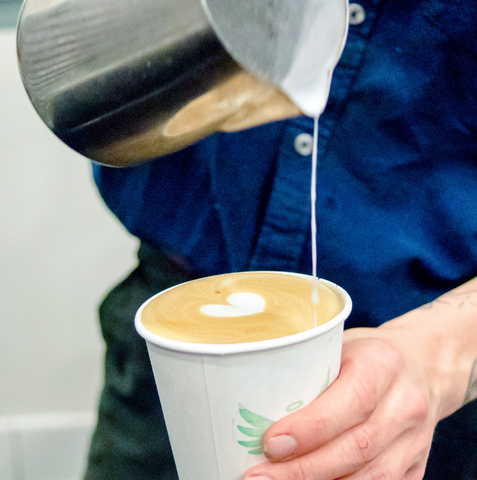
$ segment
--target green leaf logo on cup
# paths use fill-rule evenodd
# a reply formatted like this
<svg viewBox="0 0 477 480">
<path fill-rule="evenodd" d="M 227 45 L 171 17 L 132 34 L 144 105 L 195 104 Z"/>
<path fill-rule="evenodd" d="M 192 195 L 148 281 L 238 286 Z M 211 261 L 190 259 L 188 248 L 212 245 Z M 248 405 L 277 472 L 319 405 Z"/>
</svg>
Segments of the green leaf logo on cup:
<svg viewBox="0 0 477 480">
<path fill-rule="evenodd" d="M 247 448 L 251 448 L 248 453 L 251 455 L 259 455 L 263 453 L 262 438 L 267 429 L 271 427 L 276 422 L 254 413 L 239 404 L 239 413 L 243 420 L 244 420 L 254 428 L 237 425 L 238 430 L 245 435 L 254 439 L 255 440 L 237 441 L 240 445 Z M 286 407 L 286 411 L 290 413 L 299 409 L 304 405 L 304 401 L 297 401 Z M 321 395 L 328 387 L 330 383 L 330 368 L 328 368 L 328 374 L 320 390 L 319 395 Z"/>
<path fill-rule="evenodd" d="M 275 422 L 252 412 L 240 405 L 239 406 L 239 411 L 242 418 L 254 428 L 244 427 L 238 424 L 237 428 L 246 436 L 255 438 L 255 440 L 245 441 L 238 441 L 239 444 L 247 448 L 251 448 L 248 453 L 252 455 L 258 455 L 263 453 L 261 439 L 266 430 L 274 424 Z"/>
</svg>

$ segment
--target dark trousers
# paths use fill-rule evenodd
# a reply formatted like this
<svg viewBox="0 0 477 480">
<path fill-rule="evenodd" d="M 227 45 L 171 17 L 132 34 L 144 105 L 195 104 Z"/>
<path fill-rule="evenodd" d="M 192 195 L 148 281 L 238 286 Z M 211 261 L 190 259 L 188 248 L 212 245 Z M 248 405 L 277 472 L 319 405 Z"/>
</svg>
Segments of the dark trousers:
<svg viewBox="0 0 477 480">
<path fill-rule="evenodd" d="M 155 294 L 173 285 L 189 280 L 192 276 L 161 253 L 142 244 L 138 254 L 139 265 L 126 279 L 110 292 L 100 306 L 99 313 L 102 332 L 106 344 L 105 381 L 99 404 L 98 424 L 92 439 L 85 480 L 178 480 L 145 342 L 136 332 L 133 323 L 135 314 L 142 303 Z"/>
<path fill-rule="evenodd" d="M 105 382 L 100 402 L 97 428 L 93 436 L 85 480 L 178 480 L 159 401 L 144 340 L 136 333 L 133 322 L 135 314 L 142 303 L 158 292 L 173 285 L 189 280 L 194 277 L 165 255 L 142 244 L 139 253 L 139 265 L 123 282 L 110 292 L 100 307 L 100 319 L 103 337 L 106 343 Z M 474 401 L 440 423 L 437 428 L 426 474 L 425 480 L 477 480 L 477 402 Z"/>
</svg>

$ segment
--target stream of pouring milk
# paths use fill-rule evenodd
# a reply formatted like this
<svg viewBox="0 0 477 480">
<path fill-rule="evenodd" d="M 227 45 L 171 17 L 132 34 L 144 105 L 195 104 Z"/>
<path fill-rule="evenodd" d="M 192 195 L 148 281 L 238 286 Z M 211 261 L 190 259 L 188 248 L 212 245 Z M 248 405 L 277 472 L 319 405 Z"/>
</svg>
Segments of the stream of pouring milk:
<svg viewBox="0 0 477 480">
<path fill-rule="evenodd" d="M 344 48 L 347 34 L 349 14 L 347 1 L 339 1 L 315 0 L 304 4 L 306 12 L 302 16 L 303 20 L 300 32 L 296 40 L 293 58 L 288 70 L 282 78 L 275 77 L 276 82 L 298 108 L 308 116 L 314 118 L 314 128 L 312 158 L 311 200 L 311 230 L 313 279 L 314 284 L 312 298 L 315 321 L 317 326 L 316 311 L 316 305 L 319 301 L 317 272 L 316 217 L 316 181 L 318 146 L 318 120 L 327 103 L 330 89 L 332 74 Z M 288 33 L 285 28 L 276 45 L 287 45 L 289 41 Z M 290 59 L 285 56 L 285 61 Z M 276 63 L 281 66 L 281 61 Z M 277 48 L 278 53 L 282 50 Z"/>
<path fill-rule="evenodd" d="M 317 83 L 316 89 L 312 92 L 296 91 L 292 90 L 289 94 L 292 99 L 299 108 L 314 119 L 314 126 L 312 152 L 311 179 L 311 190 L 310 194 L 311 202 L 311 238 L 312 266 L 313 286 L 311 299 L 313 306 L 314 326 L 317 327 L 317 319 L 316 306 L 319 302 L 317 267 L 317 234 L 316 211 L 316 181 L 318 157 L 318 128 L 319 118 L 326 104 L 328 96 L 331 77 L 331 72 L 326 70 Z"/>
<path fill-rule="evenodd" d="M 312 267 L 313 283 L 312 296 L 311 300 L 313 305 L 314 319 L 314 326 L 317 327 L 317 321 L 316 306 L 319 302 L 317 267 L 317 235 L 316 212 L 316 182 L 318 150 L 318 128 L 319 118 L 325 107 L 328 99 L 332 73 L 334 65 L 326 64 L 321 72 L 320 71 L 316 82 L 311 82 L 306 79 L 308 71 L 306 62 L 295 65 L 293 75 L 288 76 L 281 86 L 295 104 L 307 115 L 314 119 L 314 127 L 312 153 L 311 194 L 311 233 Z M 296 74 L 302 72 L 301 76 Z"/>
<path fill-rule="evenodd" d="M 314 319 L 314 326 L 317 327 L 317 319 L 316 306 L 319 302 L 317 267 L 317 234 L 316 211 L 316 181 L 318 157 L 318 128 L 319 118 L 324 109 L 327 102 L 331 80 L 332 69 L 327 68 L 323 70 L 313 88 L 310 89 L 309 84 L 305 85 L 302 83 L 287 82 L 286 89 L 289 96 L 296 105 L 306 114 L 314 119 L 314 126 L 312 152 L 311 185 L 311 237 L 312 267 L 313 285 L 311 301 L 313 305 Z"/>
<path fill-rule="evenodd" d="M 312 258 L 312 268 L 313 282 L 312 299 L 314 319 L 314 326 L 317 327 L 317 319 L 316 306 L 319 302 L 317 269 L 317 246 L 316 237 L 317 233 L 316 214 L 316 178 L 317 164 L 318 142 L 318 123 L 319 117 L 318 115 L 314 117 L 314 131 L 313 138 L 312 161 L 311 192 L 311 236 Z"/>
</svg>

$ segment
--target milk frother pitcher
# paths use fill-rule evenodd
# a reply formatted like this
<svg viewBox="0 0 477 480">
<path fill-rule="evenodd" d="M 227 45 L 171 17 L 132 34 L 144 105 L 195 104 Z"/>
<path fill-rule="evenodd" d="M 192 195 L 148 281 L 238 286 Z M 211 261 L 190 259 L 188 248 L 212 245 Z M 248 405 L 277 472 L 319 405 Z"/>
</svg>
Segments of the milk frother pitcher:
<svg viewBox="0 0 477 480">
<path fill-rule="evenodd" d="M 297 115 L 308 108 L 305 99 L 311 98 L 309 84 L 323 77 L 320 88 L 327 95 L 331 74 L 343 47 L 348 23 L 347 0 L 26 0 L 22 6 L 17 26 L 17 45 L 20 73 L 31 102 L 46 125 L 65 143 L 84 156 L 102 164 L 128 166 L 179 150 L 218 130 L 231 131 Z"/>
</svg>

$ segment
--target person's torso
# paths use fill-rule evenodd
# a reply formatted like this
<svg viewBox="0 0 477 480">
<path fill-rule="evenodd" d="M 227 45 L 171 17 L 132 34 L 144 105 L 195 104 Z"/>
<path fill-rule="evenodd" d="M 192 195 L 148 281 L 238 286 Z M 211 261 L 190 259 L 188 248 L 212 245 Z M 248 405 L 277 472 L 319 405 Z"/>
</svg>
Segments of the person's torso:
<svg viewBox="0 0 477 480">
<path fill-rule="evenodd" d="M 317 233 L 318 275 L 342 285 L 354 298 L 354 311 L 346 326 L 376 325 L 427 302 L 477 274 L 477 31 L 473 22 L 477 9 L 473 2 L 425 0 L 407 4 L 401 1 L 364 1 L 356 8 L 345 49 L 333 79 L 328 107 L 320 118 L 319 161 L 317 176 Z M 95 166 L 95 177 L 105 201 L 130 232 L 151 245 L 161 245 L 184 260 L 191 269 L 203 275 L 242 270 L 284 270 L 311 273 L 310 192 L 312 119 L 302 117 L 231 134 L 216 134 L 187 149 L 140 166 L 122 169 Z"/>
</svg>

